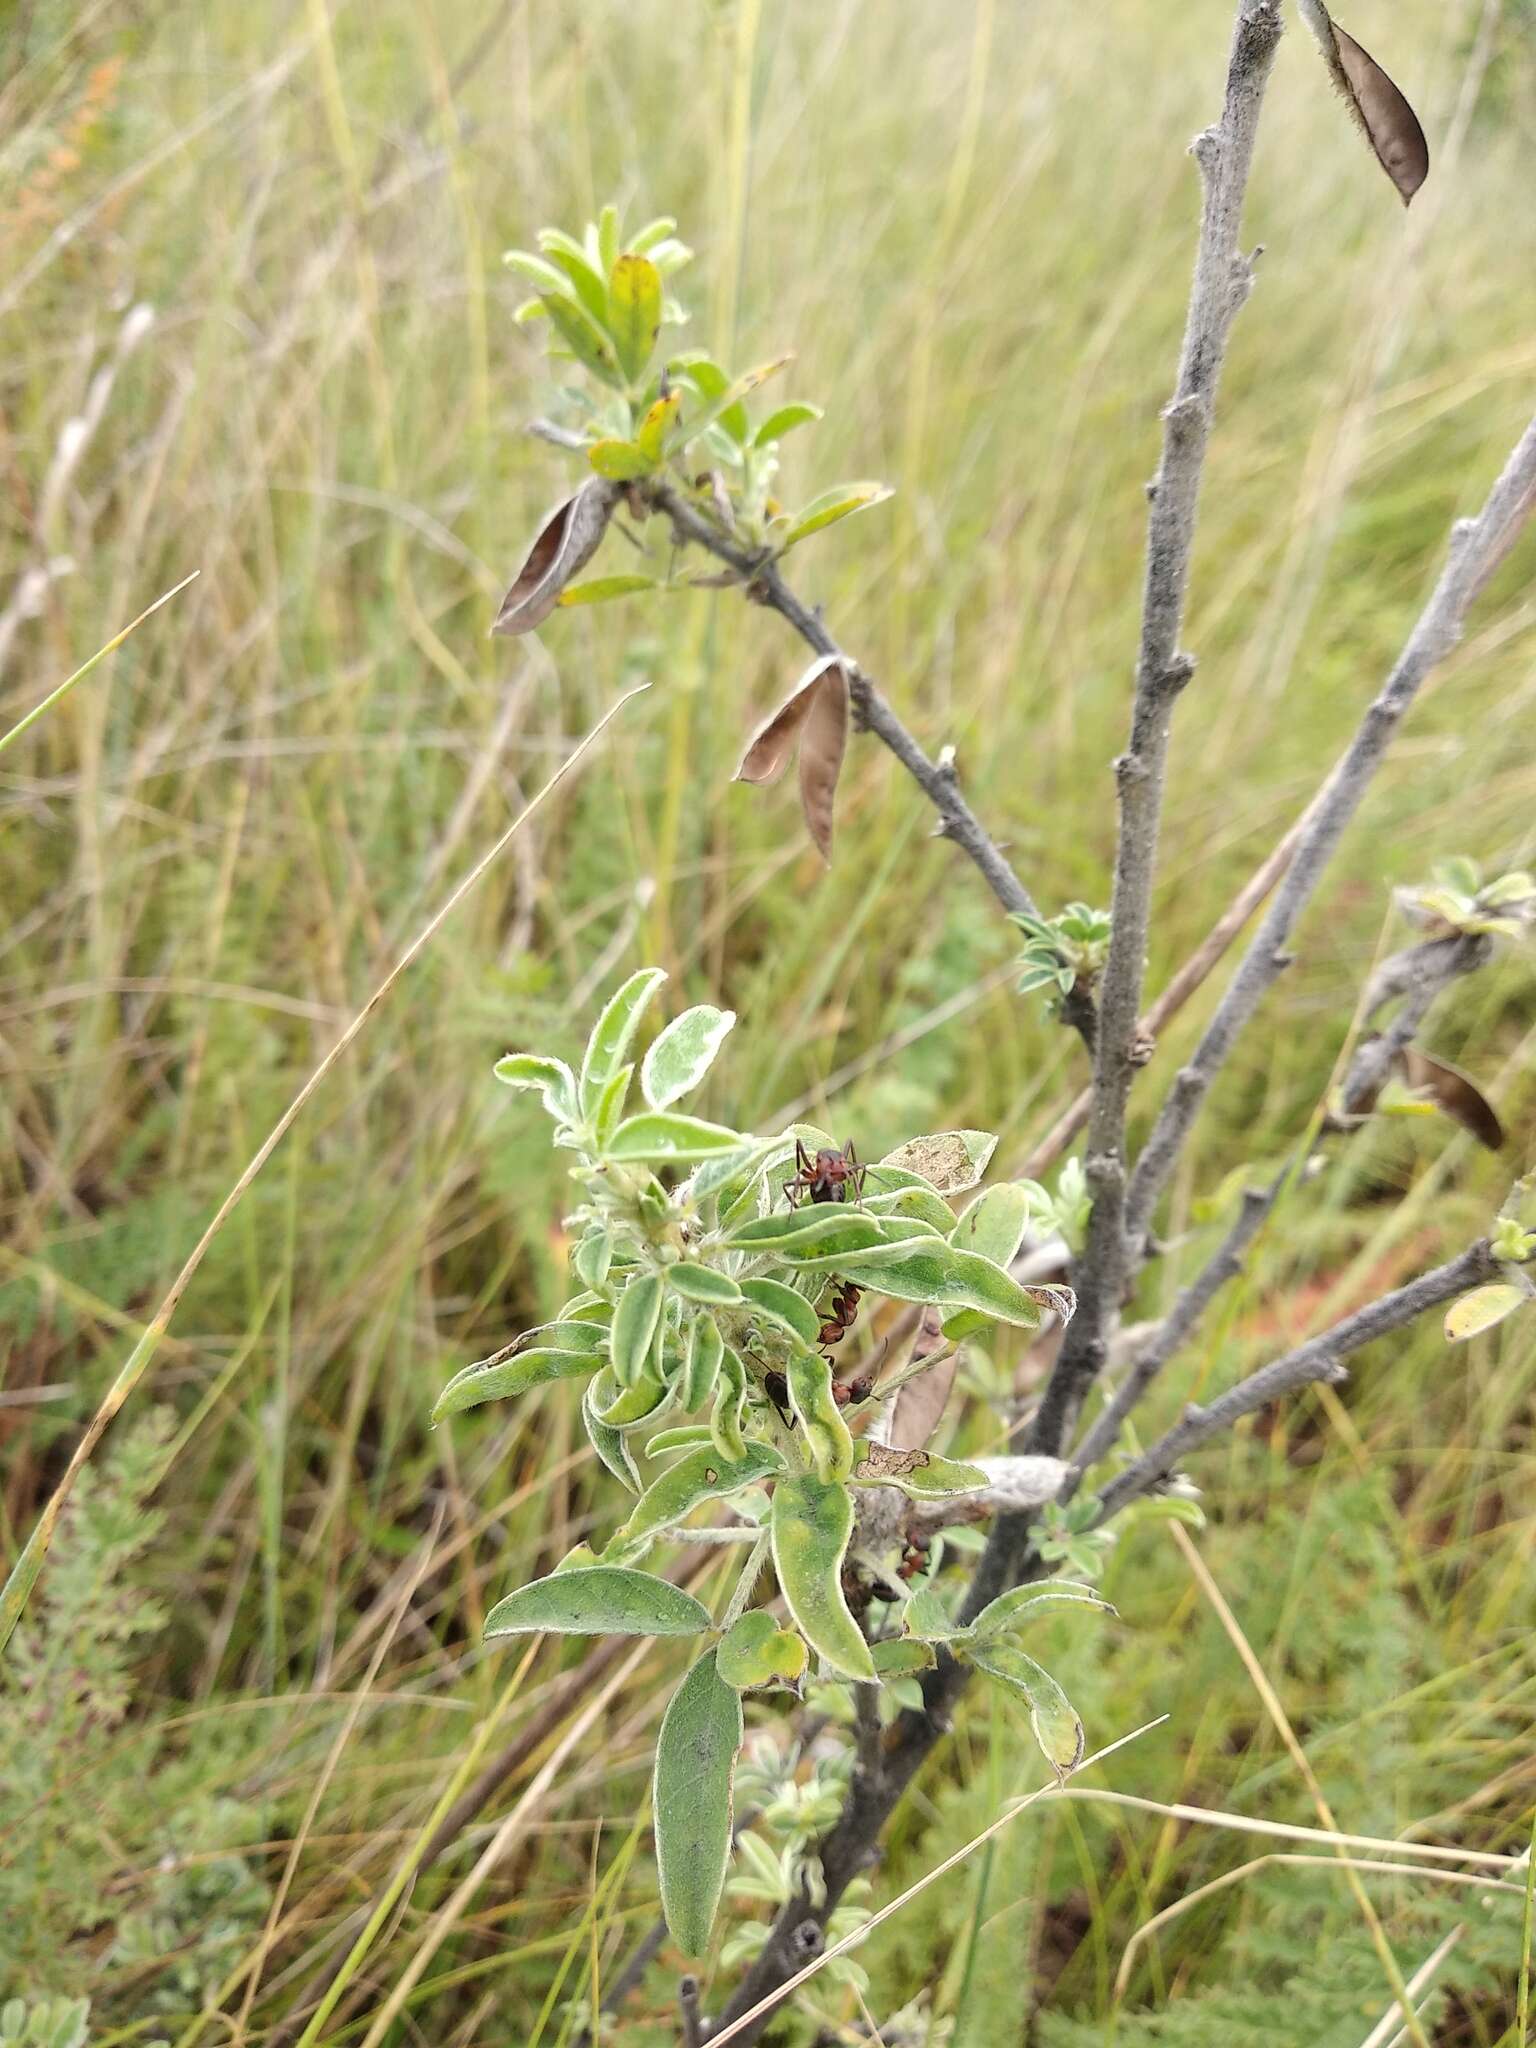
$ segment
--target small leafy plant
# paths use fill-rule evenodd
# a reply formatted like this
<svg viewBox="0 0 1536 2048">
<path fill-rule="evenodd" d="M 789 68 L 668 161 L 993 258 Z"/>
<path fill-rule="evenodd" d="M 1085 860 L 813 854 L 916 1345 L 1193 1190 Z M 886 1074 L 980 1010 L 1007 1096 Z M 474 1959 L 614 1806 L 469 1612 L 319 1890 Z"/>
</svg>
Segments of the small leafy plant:
<svg viewBox="0 0 1536 2048">
<path fill-rule="evenodd" d="M 830 1356 L 868 1296 L 936 1310 L 948 1335 L 1000 1323 L 1029 1329 L 1072 1308 L 1066 1289 L 1022 1286 L 1007 1272 L 1032 1212 L 1029 1187 L 1003 1182 L 974 1195 L 996 1141 L 974 1130 L 919 1137 L 867 1168 L 809 1125 L 760 1139 L 677 1108 L 702 1082 L 734 1023 L 733 1014 L 705 1004 L 682 1012 L 634 1059 L 642 1018 L 665 975 L 644 969 L 624 983 L 597 1019 L 578 1071 L 548 1055 L 512 1053 L 495 1067 L 504 1084 L 537 1092 L 554 1123 L 554 1145 L 575 1154 L 572 1269 L 579 1289 L 551 1321 L 454 1376 L 435 1405 L 434 1421 L 563 1380 L 581 1383 L 584 1424 L 598 1458 L 634 1499 L 601 1550 L 580 1544 L 547 1576 L 506 1595 L 486 1618 L 490 1638 L 532 1632 L 698 1637 L 703 1648 L 665 1710 L 655 1763 L 654 1809 L 661 1894 L 670 1931 L 690 1955 L 705 1948 L 730 1859 L 734 1773 L 744 1734 L 743 1695 L 800 1689 L 810 1676 L 843 1687 L 909 1679 L 933 1665 L 940 1644 L 1027 1703 L 1043 1753 L 1061 1771 L 1082 1756 L 1083 1729 L 1061 1689 L 1017 1642 L 1041 1611 L 1064 1603 L 1104 1606 L 1087 1586 L 1015 1589 L 963 1626 L 931 1580 L 907 1513 L 986 1491 L 984 1469 L 889 1441 L 881 1423 L 888 1395 L 936 1362 L 931 1352 L 884 1379 L 838 1377 Z M 719 1615 L 646 1564 L 656 1548 L 707 1509 L 748 1552 L 733 1592 Z M 756 1602 L 770 1561 L 785 1615 Z M 644 1107 L 628 1107 L 637 1074 Z"/>
<path fill-rule="evenodd" d="M 1070 903 L 1052 920 L 1021 912 L 1013 913 L 1012 920 L 1025 934 L 1026 942 L 1016 962 L 1021 972 L 1016 991 L 1025 994 L 1053 988 L 1059 996 L 1069 995 L 1081 983 L 1091 991 L 1107 957 L 1111 929 L 1109 914 L 1081 902 Z"/>
<path fill-rule="evenodd" d="M 626 237 L 617 207 L 609 204 L 579 238 L 554 227 L 540 231 L 538 251 L 510 250 L 503 260 L 536 291 L 518 310 L 517 319 L 548 326 L 551 363 L 574 380 L 560 385 L 552 408 L 556 437 L 585 458 L 589 477 L 545 520 L 492 628 L 511 635 L 533 630 L 557 608 L 601 602 L 696 579 L 675 576 L 671 559 L 644 554 L 645 567 L 575 583 L 621 505 L 640 517 L 654 507 L 656 486 L 664 484 L 739 542 L 768 560 L 828 526 L 891 495 L 886 485 L 865 481 L 835 485 L 793 510 L 775 496 L 780 445 L 790 433 L 823 417 L 820 406 L 798 399 L 753 413 L 755 394 L 793 361 L 787 354 L 734 374 L 703 350 L 665 351 L 663 331 L 686 325 L 687 313 L 667 292 L 668 281 L 692 258 L 669 217 L 658 218 Z"/>
</svg>

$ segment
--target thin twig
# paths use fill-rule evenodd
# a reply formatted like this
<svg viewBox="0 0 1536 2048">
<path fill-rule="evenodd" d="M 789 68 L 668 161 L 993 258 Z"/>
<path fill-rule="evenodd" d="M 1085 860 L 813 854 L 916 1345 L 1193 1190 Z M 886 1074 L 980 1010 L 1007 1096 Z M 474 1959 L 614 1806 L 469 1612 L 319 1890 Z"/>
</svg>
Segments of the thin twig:
<svg viewBox="0 0 1536 2048">
<path fill-rule="evenodd" d="M 918 784 L 940 815 L 939 834 L 951 840 L 972 860 L 1005 912 L 1039 916 L 1035 902 L 960 790 L 958 770 L 947 752 L 936 762 L 930 759 L 865 671 L 840 645 L 817 612 L 804 604 L 788 585 L 770 552 L 749 549 L 669 485 L 662 482 L 649 488 L 649 502 L 669 520 L 679 540 L 700 546 L 740 575 L 747 595 L 780 615 L 818 656 L 838 658 L 848 673 L 854 714 L 859 725 L 879 738 Z M 1086 989 L 1079 989 L 1063 1003 L 1063 1017 L 1090 1047 L 1094 1036 L 1094 1004 Z M 533 430 L 545 434 L 546 423 L 539 422 Z"/>
<path fill-rule="evenodd" d="M 1200 944 L 1174 974 L 1138 1022 L 1137 1040 L 1153 1049 L 1164 1028 L 1202 986 L 1288 868 L 1309 814 L 1305 813 L 1289 829 L 1246 882 Z M 1087 1122 L 1092 1103 L 1092 1086 L 1085 1087 L 1035 1146 L 1017 1170 L 1017 1178 L 1038 1178 L 1057 1162 Z"/>
<path fill-rule="evenodd" d="M 1219 1248 L 1180 1293 L 1166 1315 L 1136 1353 L 1120 1387 L 1072 1455 L 1072 1472 L 1061 1498 L 1070 1498 L 1083 1474 L 1110 1451 L 1118 1440 L 1123 1423 L 1167 1364 L 1184 1345 L 1217 1292 L 1241 1270 L 1248 1247 L 1276 1203 L 1293 1170 L 1290 1161 L 1267 1189 L 1245 1189 L 1239 1214 Z"/>
<path fill-rule="evenodd" d="M 1379 1338 L 1407 1325 L 1425 1312 L 1494 1277 L 1499 1268 L 1488 1240 L 1481 1240 L 1458 1257 L 1404 1285 L 1341 1320 L 1331 1328 L 1251 1374 L 1204 1407 L 1190 1406 L 1178 1423 L 1098 1495 L 1101 1523 L 1134 1499 L 1157 1488 L 1191 1450 L 1273 1402 L 1317 1381 L 1337 1382 L 1347 1377 L 1343 1359 Z"/>
<path fill-rule="evenodd" d="M 1111 934 L 1098 997 L 1099 1018 L 1085 1170 L 1094 1201 L 1084 1251 L 1073 1272 L 1078 1305 L 1035 1416 L 1026 1448 L 1037 1453 L 1059 1455 L 1088 1387 L 1103 1365 L 1127 1276 L 1124 1212 L 1126 1185 L 1126 1114 L 1132 1082 L 1151 1051 L 1138 1030 L 1170 730 L 1175 703 L 1193 673 L 1194 662 L 1180 647 L 1199 495 L 1219 380 L 1231 325 L 1253 287 L 1253 263 L 1239 248 L 1242 210 L 1264 93 L 1281 33 L 1277 0 L 1239 0 L 1220 121 L 1192 144 L 1205 188 L 1201 228 L 1176 390 L 1164 413 L 1163 453 L 1150 496 L 1142 623 L 1129 748 L 1115 763 L 1120 817 L 1111 905 Z"/>
<path fill-rule="evenodd" d="M 1293 861 L 1189 1062 L 1176 1077 L 1132 1175 L 1125 1208 L 1126 1236 L 1133 1245 L 1143 1240 L 1153 1207 L 1174 1166 L 1204 1098 L 1260 1002 L 1289 961 L 1288 941 L 1427 675 L 1457 646 L 1471 605 L 1515 543 L 1536 507 L 1536 421 L 1533 417 L 1476 517 L 1454 525 L 1444 568 L 1387 681 L 1368 709 L 1315 804 Z"/>
</svg>

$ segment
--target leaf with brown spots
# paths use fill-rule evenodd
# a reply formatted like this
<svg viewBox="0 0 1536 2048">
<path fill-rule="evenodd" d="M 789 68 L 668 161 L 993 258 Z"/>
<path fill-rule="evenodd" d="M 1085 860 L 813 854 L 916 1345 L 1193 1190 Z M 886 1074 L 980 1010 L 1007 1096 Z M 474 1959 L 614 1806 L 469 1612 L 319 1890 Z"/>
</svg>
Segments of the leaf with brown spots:
<svg viewBox="0 0 1536 2048">
<path fill-rule="evenodd" d="M 518 635 L 536 628 L 552 614 L 565 587 L 591 558 L 604 536 L 618 494 L 610 480 L 594 475 L 545 519 L 519 573 L 507 593 L 490 630 L 496 635 Z"/>
<path fill-rule="evenodd" d="M 1337 89 L 1406 206 L 1424 182 L 1429 170 L 1429 148 L 1417 115 L 1397 85 L 1361 45 L 1335 24 L 1321 0 L 1300 0 L 1300 10 L 1314 35 Z"/>
</svg>

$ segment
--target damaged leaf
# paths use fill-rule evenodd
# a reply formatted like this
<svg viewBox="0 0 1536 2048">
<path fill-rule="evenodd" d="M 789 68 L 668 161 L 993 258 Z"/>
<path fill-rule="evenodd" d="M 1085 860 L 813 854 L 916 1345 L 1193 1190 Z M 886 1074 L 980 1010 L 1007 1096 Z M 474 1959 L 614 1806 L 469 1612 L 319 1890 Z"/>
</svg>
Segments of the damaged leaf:
<svg viewBox="0 0 1536 2048">
<path fill-rule="evenodd" d="M 1424 182 L 1429 170 L 1429 148 L 1417 116 L 1399 88 L 1367 51 L 1333 22 L 1322 0 L 1300 0 L 1300 10 L 1310 27 L 1338 91 L 1406 206 Z"/>
<path fill-rule="evenodd" d="M 993 1134 L 970 1130 L 958 1130 L 914 1138 L 887 1155 L 879 1165 L 914 1172 L 944 1195 L 968 1191 L 980 1181 L 998 1141 Z"/>
<path fill-rule="evenodd" d="M 770 783 L 780 775 L 798 746 L 801 804 L 809 835 L 824 859 L 830 861 L 835 796 L 845 754 L 850 721 L 850 677 L 846 662 L 834 654 L 822 657 L 803 674 L 786 700 L 757 727 L 744 752 L 734 779 L 751 783 Z"/>
<path fill-rule="evenodd" d="M 545 519 L 519 573 L 504 598 L 491 629 L 494 634 L 517 635 L 534 629 L 551 615 L 564 588 L 589 561 L 602 540 L 616 501 L 616 491 L 609 481 L 595 475 Z"/>
</svg>

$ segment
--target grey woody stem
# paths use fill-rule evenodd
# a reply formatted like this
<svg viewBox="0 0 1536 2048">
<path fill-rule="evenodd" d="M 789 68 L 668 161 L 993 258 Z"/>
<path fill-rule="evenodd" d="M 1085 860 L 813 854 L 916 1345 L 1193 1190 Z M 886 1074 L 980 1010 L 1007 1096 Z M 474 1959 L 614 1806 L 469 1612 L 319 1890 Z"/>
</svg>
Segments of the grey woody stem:
<svg viewBox="0 0 1536 2048">
<path fill-rule="evenodd" d="M 1177 1297 L 1171 1308 L 1135 1355 L 1119 1388 L 1072 1455 L 1072 1476 L 1060 1497 L 1069 1499 L 1084 1472 L 1112 1449 L 1126 1420 L 1157 1377 L 1188 1340 L 1216 1293 L 1241 1270 L 1246 1252 L 1280 1196 L 1293 1168 L 1289 1163 L 1267 1189 L 1246 1189 L 1238 1216 L 1220 1247 Z"/>
<path fill-rule="evenodd" d="M 1428 673 L 1459 643 L 1468 610 L 1536 510 L 1536 421 L 1533 417 L 1476 517 L 1455 524 L 1443 571 L 1385 684 L 1370 706 L 1312 810 L 1293 860 L 1193 1055 L 1175 1079 L 1132 1175 L 1125 1210 L 1126 1236 L 1133 1246 L 1144 1238 L 1155 1203 L 1192 1128 L 1198 1110 L 1239 1035 L 1290 958 L 1287 942 Z"/>
<path fill-rule="evenodd" d="M 1242 210 L 1264 93 L 1281 33 L 1278 0 L 1241 0 L 1235 22 L 1222 116 L 1192 144 L 1205 190 L 1201 226 L 1176 390 L 1163 415 L 1164 437 L 1159 471 L 1151 486 L 1142 621 L 1129 747 L 1116 763 L 1120 818 L 1111 906 L 1111 936 L 1102 978 L 1085 1170 L 1094 1201 L 1085 1247 L 1074 1273 L 1079 1304 L 1041 1403 L 1026 1447 L 1036 1453 L 1059 1454 L 1090 1383 L 1101 1368 L 1128 1274 L 1124 1221 L 1127 1171 L 1125 1127 L 1130 1088 L 1151 1047 L 1138 1029 L 1171 722 L 1176 700 L 1193 673 L 1193 660 L 1180 649 L 1198 502 L 1215 401 L 1231 325 L 1253 286 L 1253 263 L 1239 249 Z"/>
</svg>

